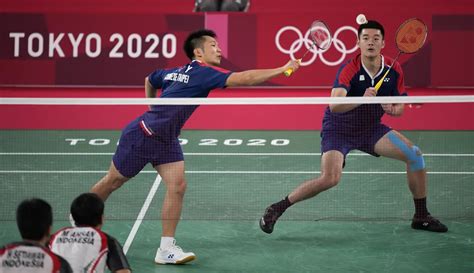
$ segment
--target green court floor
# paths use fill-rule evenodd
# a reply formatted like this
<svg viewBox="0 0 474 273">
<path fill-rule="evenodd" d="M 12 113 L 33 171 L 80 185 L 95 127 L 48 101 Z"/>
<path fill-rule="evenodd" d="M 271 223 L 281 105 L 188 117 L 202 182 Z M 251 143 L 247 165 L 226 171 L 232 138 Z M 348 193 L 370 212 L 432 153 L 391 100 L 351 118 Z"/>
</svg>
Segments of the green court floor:
<svg viewBox="0 0 474 273">
<path fill-rule="evenodd" d="M 436 234 L 413 230 L 408 226 L 414 209 L 406 181 L 403 164 L 389 159 L 372 157 L 355 151 L 348 156 L 341 183 L 336 187 L 289 209 L 277 224 L 274 233 L 270 235 L 260 232 L 258 220 L 267 205 L 280 199 L 300 183 L 319 174 L 319 131 L 203 131 L 183 131 L 181 139 L 186 161 L 188 186 L 182 218 L 177 233 L 178 245 L 197 254 L 197 260 L 185 266 L 154 265 L 153 258 L 160 241 L 161 224 L 159 217 L 164 188 L 150 166 L 110 197 L 106 204 L 106 223 L 103 229 L 116 237 L 124 245 L 134 272 L 474 272 L 474 261 L 474 133 L 470 131 L 414 131 L 403 132 L 423 150 L 428 168 L 429 188 L 428 206 L 432 214 L 443 220 L 451 230 L 446 234 Z M 105 174 L 119 138 L 119 131 L 11 131 L 0 131 L 0 180 L 2 205 L 0 209 L 0 245 L 20 238 L 14 221 L 16 205 L 23 199 L 34 196 L 43 198 L 51 203 L 55 212 L 54 230 L 65 226 L 70 202 L 77 195 L 86 191 Z"/>
</svg>

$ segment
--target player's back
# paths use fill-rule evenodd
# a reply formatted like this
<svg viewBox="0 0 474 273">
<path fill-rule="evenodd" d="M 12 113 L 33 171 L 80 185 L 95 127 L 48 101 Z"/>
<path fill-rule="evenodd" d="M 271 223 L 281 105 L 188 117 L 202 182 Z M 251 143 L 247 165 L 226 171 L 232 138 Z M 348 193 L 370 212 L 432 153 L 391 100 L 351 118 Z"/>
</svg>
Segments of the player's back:
<svg viewBox="0 0 474 273">
<path fill-rule="evenodd" d="M 160 69 L 150 74 L 149 79 L 153 87 L 157 89 L 162 89 L 162 93 L 160 94 L 160 98 L 184 98 L 207 97 L 211 90 L 217 88 L 223 88 L 225 85 L 225 81 L 231 72 L 219 67 L 207 65 L 196 60 L 195 60 L 185 65 L 180 67 L 169 69 Z"/>
<path fill-rule="evenodd" d="M 207 97 L 212 89 L 219 88 L 225 88 L 226 80 L 232 72 L 215 66 L 210 66 L 195 60 L 190 63 L 181 67 L 170 69 L 159 69 L 150 74 L 148 78 L 151 85 L 156 89 L 163 89 L 159 98 L 196 98 Z M 143 125 L 151 132 L 158 134 L 163 139 L 173 139 L 179 135 L 182 127 L 199 105 L 153 105 L 150 110 L 139 119 L 144 121 Z"/>
<path fill-rule="evenodd" d="M 105 272 L 108 250 L 107 238 L 106 234 L 99 230 L 91 227 L 68 227 L 60 230 L 53 235 L 50 242 L 50 250 L 66 259 L 70 264 L 74 272 L 91 272 L 98 273 Z"/>
<path fill-rule="evenodd" d="M 6 245 L 0 249 L 0 272 L 5 273 L 52 273 L 63 272 L 61 265 L 66 262 L 49 250 L 49 249 L 38 244 L 27 242 L 17 242 Z"/>
</svg>

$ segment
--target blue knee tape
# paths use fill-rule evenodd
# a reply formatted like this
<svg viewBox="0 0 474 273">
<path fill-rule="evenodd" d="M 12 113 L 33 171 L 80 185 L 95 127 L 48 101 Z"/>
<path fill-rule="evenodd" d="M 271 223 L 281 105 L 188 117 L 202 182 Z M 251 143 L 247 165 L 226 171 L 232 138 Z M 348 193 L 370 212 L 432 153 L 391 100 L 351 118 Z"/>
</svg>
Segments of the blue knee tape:
<svg viewBox="0 0 474 273">
<path fill-rule="evenodd" d="M 417 171 L 421 170 L 425 168 L 425 164 L 423 156 L 420 149 L 416 146 L 413 146 L 412 149 L 413 153 L 412 157 L 408 158 L 411 160 L 410 167 L 411 171 Z"/>
<path fill-rule="evenodd" d="M 395 133 L 391 132 L 388 135 L 389 140 L 398 148 L 399 148 L 404 155 L 408 158 L 409 162 L 409 166 L 411 171 L 417 171 L 421 170 L 425 168 L 425 164 L 424 159 L 420 150 L 417 146 L 412 146 L 411 148 L 400 139 Z"/>
</svg>

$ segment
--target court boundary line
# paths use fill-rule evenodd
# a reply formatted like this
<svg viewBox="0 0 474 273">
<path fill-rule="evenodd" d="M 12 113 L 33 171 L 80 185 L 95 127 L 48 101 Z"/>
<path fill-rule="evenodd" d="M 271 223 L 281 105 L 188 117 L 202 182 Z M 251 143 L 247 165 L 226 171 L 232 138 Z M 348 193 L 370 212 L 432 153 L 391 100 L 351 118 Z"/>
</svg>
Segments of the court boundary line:
<svg viewBox="0 0 474 273">
<path fill-rule="evenodd" d="M 185 171 L 185 173 L 190 174 L 320 174 L 320 171 Z M 16 173 L 31 174 L 39 174 L 43 173 L 54 174 L 72 174 L 103 173 L 107 173 L 107 170 L 0 170 L 0 174 Z M 343 171 L 342 174 L 406 174 L 406 171 Z M 474 171 L 460 171 L 458 172 L 454 171 L 427 171 L 427 174 L 447 174 L 456 175 L 458 174 L 463 175 L 467 174 L 470 175 L 474 174 Z M 139 173 L 156 173 L 156 171 L 146 171 L 146 170 Z"/>
<path fill-rule="evenodd" d="M 127 238 L 123 247 L 123 250 L 126 255 L 138 231 L 152 201 L 157 191 L 162 180 L 161 176 L 159 175 L 158 174 L 148 194 L 142 207 L 132 228 Z"/>
<path fill-rule="evenodd" d="M 188 153 L 184 153 L 184 155 L 209 156 L 320 156 L 321 153 L 259 153 L 244 153 L 246 152 L 238 153 L 216 153 L 194 152 L 190 152 Z M 13 155 L 35 155 L 39 156 L 46 155 L 62 155 L 66 156 L 71 155 L 115 155 L 111 152 L 0 152 L 0 155 L 10 156 Z M 474 157 L 474 154 L 468 153 L 462 154 L 448 153 L 450 154 L 436 153 L 427 153 L 422 156 L 433 157 Z M 349 153 L 348 156 L 371 156 L 371 155 L 363 153 Z"/>
</svg>

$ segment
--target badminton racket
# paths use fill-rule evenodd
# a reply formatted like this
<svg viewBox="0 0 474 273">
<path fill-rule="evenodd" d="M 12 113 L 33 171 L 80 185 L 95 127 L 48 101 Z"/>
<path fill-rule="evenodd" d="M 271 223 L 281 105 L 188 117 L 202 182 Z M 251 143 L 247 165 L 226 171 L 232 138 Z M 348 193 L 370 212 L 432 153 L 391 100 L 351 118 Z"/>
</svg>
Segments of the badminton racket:
<svg viewBox="0 0 474 273">
<path fill-rule="evenodd" d="M 412 54 L 416 52 L 423 47 L 426 40 L 428 30 L 426 24 L 418 18 L 412 18 L 407 20 L 398 28 L 395 39 L 396 45 L 399 51 L 396 57 L 393 62 L 380 80 L 376 84 L 374 88 L 377 92 L 380 88 L 384 80 L 390 71 L 393 65 L 398 59 L 401 53 Z"/>
<path fill-rule="evenodd" d="M 322 51 L 327 50 L 330 46 L 332 42 L 332 36 L 329 28 L 326 23 L 320 20 L 315 20 L 311 25 L 309 32 L 309 37 L 308 37 L 311 41 L 310 43 L 306 42 L 309 39 L 305 39 L 305 45 L 307 48 L 306 52 L 302 56 L 298 61 L 300 62 L 311 50 L 313 52 L 317 50 Z M 288 77 L 293 73 L 293 69 L 289 68 L 283 73 Z"/>
</svg>

